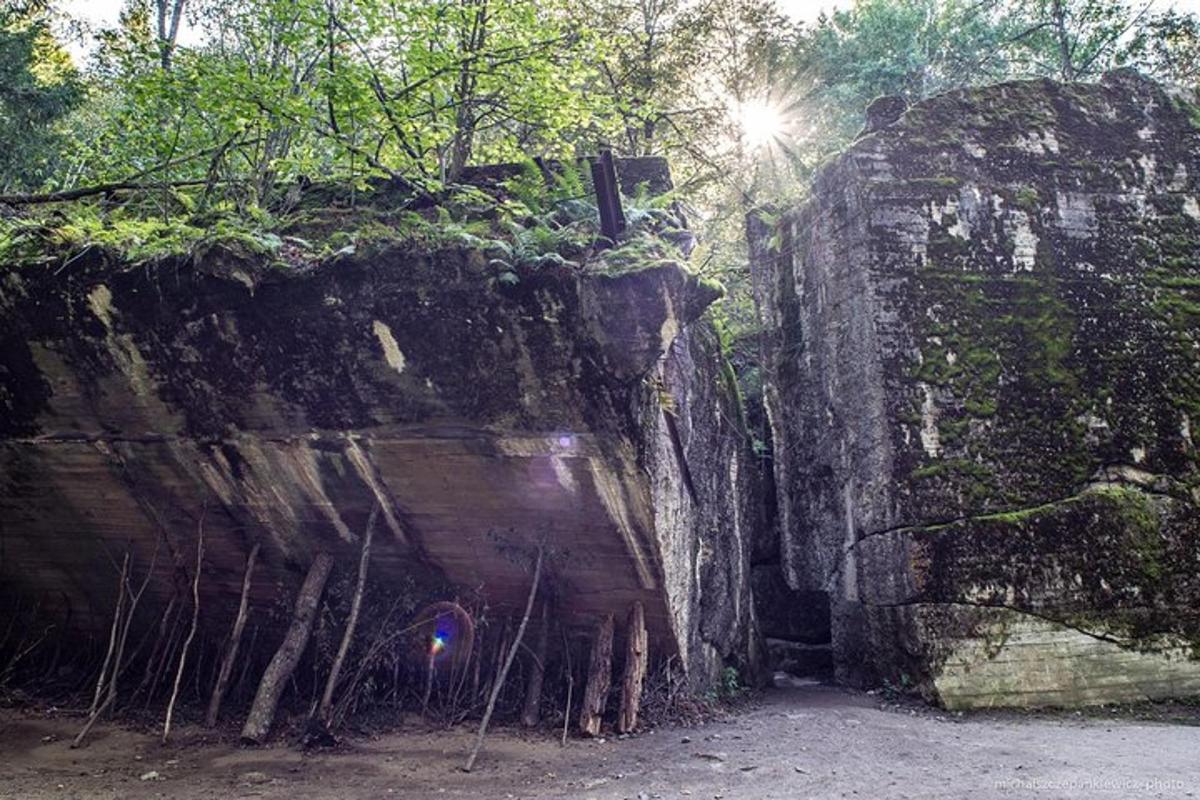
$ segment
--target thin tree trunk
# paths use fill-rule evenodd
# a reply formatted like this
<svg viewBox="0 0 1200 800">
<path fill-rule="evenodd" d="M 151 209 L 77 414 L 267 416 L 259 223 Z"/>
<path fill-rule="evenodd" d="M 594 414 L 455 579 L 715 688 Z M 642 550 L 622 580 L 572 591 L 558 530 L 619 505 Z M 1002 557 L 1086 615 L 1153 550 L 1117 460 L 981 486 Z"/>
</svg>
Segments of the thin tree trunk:
<svg viewBox="0 0 1200 800">
<path fill-rule="evenodd" d="M 256 542 L 248 555 L 243 578 L 239 607 L 230 636 L 228 647 L 222 659 L 217 678 L 211 696 L 206 716 L 206 726 L 211 727 L 216 726 L 221 704 L 231 678 L 248 614 L 248 605 L 253 573 L 261 544 Z"/>
<path fill-rule="evenodd" d="M 570 643 L 565 628 L 561 628 L 563 639 L 566 669 L 567 691 L 561 740 L 561 746 L 565 747 L 567 742 L 569 729 L 572 701 L 573 697 L 574 675 L 570 649 Z"/>
<path fill-rule="evenodd" d="M 627 643 L 621 701 L 617 727 L 618 733 L 629 733 L 636 729 L 644 680 L 648 663 L 648 638 L 645 622 L 644 608 L 641 602 L 636 602 L 630 612 L 627 627 Z"/>
<path fill-rule="evenodd" d="M 180 622 L 182 618 L 183 610 L 182 603 L 179 608 L 172 623 L 169 637 L 167 643 L 148 688 L 143 710 L 148 710 L 153 701 L 156 697 L 164 675 L 174 659 L 176 651 L 182 639 Z"/>
<path fill-rule="evenodd" d="M 364 593 L 370 557 L 372 538 L 379 507 L 378 501 L 374 506 L 369 516 L 362 546 L 356 586 L 346 627 L 338 650 L 330 669 L 319 708 L 318 717 L 321 723 L 328 728 L 331 720 L 333 694 L 348 651 L 353 640 L 359 617 Z"/>
<path fill-rule="evenodd" d="M 191 623 L 187 637 L 183 645 L 175 678 L 165 717 L 162 738 L 164 744 L 168 741 L 174 710 L 191 645 L 197 632 L 199 617 L 199 586 L 202 570 L 204 547 L 203 518 L 198 526 L 196 561 L 192 587 L 193 606 Z"/>
<path fill-rule="evenodd" d="M 544 548 L 539 546 L 536 558 L 531 586 L 523 616 L 501 670 L 495 681 L 474 745 L 463 767 L 466 772 L 471 771 L 482 747 L 486 732 L 499 695 L 519 648 L 531 614 L 538 590 L 543 562 Z"/>
<path fill-rule="evenodd" d="M 482 691 L 482 697 L 490 696 L 496 678 L 502 667 L 505 655 L 508 651 L 511 625 L 511 617 L 506 614 L 504 620 L 503 626 L 500 631 L 500 637 L 497 642 L 497 647 L 495 653 L 494 665 L 490 674 L 485 682 L 485 686 Z"/>
<path fill-rule="evenodd" d="M 485 640 L 481 638 L 479 645 L 474 654 L 474 662 L 470 704 L 472 707 L 479 697 L 479 693 L 481 682 L 481 671 L 485 648 Z"/>
<path fill-rule="evenodd" d="M 423 696 L 421 713 L 422 717 L 427 717 L 429 704 L 431 699 L 436 662 L 436 654 L 431 645 L 429 651 L 426 661 L 426 683 Z"/>
<path fill-rule="evenodd" d="M 280 698 L 308 643 L 320 598 L 333 566 L 333 558 L 324 552 L 315 557 L 298 595 L 291 625 L 282 643 L 263 674 L 248 716 L 241 733 L 242 741 L 257 744 L 264 742 L 271 727 Z"/>
<path fill-rule="evenodd" d="M 131 700 L 136 700 L 148 686 L 157 664 L 169 643 L 168 630 L 177 600 L 176 594 L 173 592 L 167 607 L 160 618 L 157 635 L 149 655 L 146 659 L 142 678 L 134 692 Z"/>
<path fill-rule="evenodd" d="M 126 550 L 123 560 L 118 582 L 118 600 L 115 608 L 108 647 L 95 690 L 93 701 L 90 708 L 90 715 L 96 715 L 100 706 L 106 683 L 109 668 L 115 652 L 123 614 L 130 555 Z"/>
<path fill-rule="evenodd" d="M 533 653 L 533 662 L 528 676 L 521 720 L 525 727 L 536 727 L 540 719 L 540 709 L 548 642 L 548 631 L 550 623 L 550 610 L 548 600 L 543 600 L 540 626 Z"/>
<path fill-rule="evenodd" d="M 109 707 L 113 701 L 112 697 L 107 697 L 103 702 L 95 711 L 91 713 L 84 727 L 69 746 L 73 749 L 78 748 L 94 724 L 99 718 Z"/>
<path fill-rule="evenodd" d="M 171 70 L 172 59 L 177 42 L 179 29 L 182 19 L 185 0 L 156 0 L 157 9 L 157 26 L 158 42 L 160 50 L 160 63 L 163 70 Z"/>
<path fill-rule="evenodd" d="M 614 626 L 614 615 L 608 614 L 597 627 L 592 647 L 587 683 L 580 718 L 580 731 L 587 735 L 594 736 L 599 734 L 608 694 L 611 684 L 611 675 Z"/>
<path fill-rule="evenodd" d="M 1061 77 L 1063 81 L 1071 81 L 1075 79 L 1075 75 L 1073 63 L 1071 42 L 1067 28 L 1066 11 L 1064 0 L 1053 0 L 1052 7 L 1053 22 L 1059 51 Z"/>
<path fill-rule="evenodd" d="M 131 575 L 127 574 L 126 579 L 126 588 L 129 598 L 121 633 L 118 640 L 108 687 L 109 705 L 115 707 L 117 699 L 118 682 L 126 667 L 125 658 L 126 645 L 136 611 L 141 599 L 153 576 L 159 550 L 160 539 L 156 544 L 155 550 L 144 578 L 136 592 L 130 591 L 129 586 Z"/>
<path fill-rule="evenodd" d="M 489 27 L 488 0 L 468 0 L 464 4 L 474 9 L 470 28 L 462 37 L 460 46 L 463 56 L 454 92 L 454 98 L 456 106 L 453 138 L 450 147 L 450 163 L 446 171 L 446 180 L 456 181 L 471 158 L 477 123 L 476 112 L 478 77 L 476 71 L 476 57 L 483 53 Z"/>
</svg>

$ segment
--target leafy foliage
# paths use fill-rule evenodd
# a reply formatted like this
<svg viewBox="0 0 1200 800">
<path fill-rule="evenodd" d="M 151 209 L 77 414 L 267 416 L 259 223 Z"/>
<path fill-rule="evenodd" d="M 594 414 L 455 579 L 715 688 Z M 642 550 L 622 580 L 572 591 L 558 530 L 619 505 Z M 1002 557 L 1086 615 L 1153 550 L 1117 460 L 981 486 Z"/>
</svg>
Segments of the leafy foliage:
<svg viewBox="0 0 1200 800">
<path fill-rule="evenodd" d="M 482 252 L 500 284 L 516 284 L 523 270 L 550 267 L 611 271 L 637 269 L 665 261 L 680 262 L 684 257 L 673 240 L 679 221 L 656 207 L 639 211 L 631 199 L 632 225 L 615 247 L 600 237 L 595 206 L 579 198 L 578 176 L 564 168 L 549 186 L 539 173 L 536 185 L 525 174 L 489 188 L 452 185 L 438 195 L 437 202 L 398 203 L 385 184 L 369 186 L 356 196 L 352 208 L 333 203 L 315 187 L 315 209 L 301 205 L 275 214 L 223 200 L 201 208 L 202 190 L 169 190 L 166 195 L 119 202 L 104 199 L 61 206 L 46 212 L 0 217 L 0 268 L 52 263 L 67 268 L 86 254 L 97 252 L 127 267 L 204 256 L 216 250 L 259 267 L 301 269 L 347 257 L 362 257 L 388 248 L 411 247 L 425 251 L 464 249 Z"/>
<path fill-rule="evenodd" d="M 701 242 L 691 257 L 698 273 L 721 281 L 730 291 L 724 310 L 734 331 L 753 328 L 743 230 L 745 214 L 765 202 L 784 203 L 803 195 L 813 170 L 857 135 L 863 107 L 878 95 L 899 94 L 913 100 L 963 85 L 1034 76 L 1090 80 L 1112 66 L 1133 65 L 1158 77 L 1195 82 L 1200 61 L 1200 32 L 1195 17 L 1125 0 L 859 0 L 804 24 L 788 17 L 773 0 L 437 0 L 399 3 L 376 0 L 130 0 L 116 25 L 96 33 L 91 60 L 80 74 L 51 34 L 64 29 L 43 0 L 30 0 L 0 13 L 0 136 L 15 144 L 0 153 L 0 191 L 62 190 L 112 181 L 196 187 L 159 205 L 162 231 L 124 232 L 110 245 L 137 255 L 164 244 L 193 246 L 191 216 L 209 214 L 255 230 L 260 208 L 283 220 L 293 209 L 292 193 L 307 181 L 339 181 L 361 195 L 383 177 L 445 209 L 446 237 L 500 242 L 489 255 L 510 282 L 518 264 L 568 258 L 588 240 L 593 209 L 579 173 L 563 172 L 549 194 L 531 157 L 573 159 L 609 145 L 620 155 L 665 155 L 679 182 L 671 201 L 684 209 Z M 500 197 L 473 197 L 457 184 L 470 165 L 504 161 L 527 164 Z M 330 252 L 385 238 L 365 220 Z M 752 131 L 744 110 L 758 107 L 778 117 L 770 131 Z M 461 220 L 480 216 L 491 201 L 502 203 L 486 236 Z M 197 35 L 183 42 L 175 34 L 182 13 Z M 619 269 L 630 249 L 602 258 Z M 634 214 L 663 215 L 634 201 Z M 430 236 L 409 220 L 410 233 Z M 281 253 L 304 248 L 284 242 Z"/>
<path fill-rule="evenodd" d="M 68 56 L 55 41 L 44 18 L 37 15 L 32 7 L 24 8 L 19 5 L 0 10 L 0 141 L 5 145 L 0 150 L 0 191 L 15 187 L 37 185 L 58 168 L 59 154 L 63 145 L 56 124 L 80 104 L 84 96 L 84 87 Z"/>
</svg>

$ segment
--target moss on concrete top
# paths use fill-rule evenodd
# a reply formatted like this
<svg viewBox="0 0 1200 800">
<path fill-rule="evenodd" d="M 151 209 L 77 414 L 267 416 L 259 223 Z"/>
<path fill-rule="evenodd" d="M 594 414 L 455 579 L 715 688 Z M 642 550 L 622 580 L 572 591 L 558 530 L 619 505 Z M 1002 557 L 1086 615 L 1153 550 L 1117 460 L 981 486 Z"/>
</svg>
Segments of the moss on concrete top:
<svg viewBox="0 0 1200 800">
<path fill-rule="evenodd" d="M 482 185 L 452 185 L 436 196 L 398 197 L 387 183 L 363 188 L 321 186 L 300 188 L 275 202 L 272 212 L 228 200 L 206 201 L 204 191 L 171 190 L 114 201 L 108 199 L 54 204 L 46 211 L 0 214 L 0 270 L 42 264 L 68 265 L 86 255 L 99 256 L 122 268 L 219 257 L 244 261 L 258 269 L 306 269 L 341 258 L 405 246 L 416 250 L 469 249 L 483 252 L 501 279 L 512 280 L 516 267 L 576 265 L 595 271 L 626 271 L 660 262 L 684 260 L 678 244 L 685 240 L 681 217 L 673 211 L 669 193 L 653 197 L 644 192 L 628 200 L 632 225 L 617 243 L 600 238 L 596 208 L 578 174 L 570 170 L 547 177 L 530 164 L 528 169 L 513 167 Z"/>
</svg>

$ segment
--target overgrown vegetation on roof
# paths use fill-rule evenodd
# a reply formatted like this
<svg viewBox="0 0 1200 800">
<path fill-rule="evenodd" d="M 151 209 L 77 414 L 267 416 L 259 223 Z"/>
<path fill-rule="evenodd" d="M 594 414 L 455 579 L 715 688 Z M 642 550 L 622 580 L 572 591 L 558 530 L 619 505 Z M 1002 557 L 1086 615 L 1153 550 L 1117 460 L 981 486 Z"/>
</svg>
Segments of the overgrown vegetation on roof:
<svg viewBox="0 0 1200 800">
<path fill-rule="evenodd" d="M 625 201 L 629 228 L 616 243 L 600 236 L 597 207 L 578 170 L 570 167 L 548 179 L 531 163 L 493 186 L 453 185 L 437 195 L 398 196 L 385 184 L 365 187 L 297 187 L 270 210 L 226 199 L 206 203 L 203 190 L 170 189 L 40 206 L 28 211 L 0 214 L 0 269 L 45 264 L 66 268 L 85 254 L 98 254 L 115 265 L 138 266 L 182 259 L 199 259 L 218 248 L 233 257 L 283 269 L 302 269 L 345 257 L 364 256 L 388 247 L 409 246 L 428 251 L 453 248 L 481 251 L 503 281 L 516 281 L 516 269 L 552 265 L 607 271 L 625 271 L 686 258 L 679 245 L 687 236 L 671 195 L 652 197 L 643 190 Z"/>
</svg>

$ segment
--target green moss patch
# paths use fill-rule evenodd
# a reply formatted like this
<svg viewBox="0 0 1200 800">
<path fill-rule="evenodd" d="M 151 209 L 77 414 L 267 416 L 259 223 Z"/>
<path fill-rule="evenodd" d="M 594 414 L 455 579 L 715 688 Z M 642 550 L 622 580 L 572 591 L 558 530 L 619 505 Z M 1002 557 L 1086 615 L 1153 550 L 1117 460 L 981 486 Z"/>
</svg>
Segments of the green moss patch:
<svg viewBox="0 0 1200 800">
<path fill-rule="evenodd" d="M 956 522 L 905 531 L 924 555 L 915 583 L 922 588 L 916 602 L 971 603 L 1006 606 L 1066 622 L 1088 630 L 1111 631 L 1131 642 L 1148 641 L 1167 633 L 1200 643 L 1200 574 L 1196 569 L 1200 551 L 1200 516 L 1194 502 L 1178 497 L 1151 495 L 1135 487 L 1107 486 L 1090 489 L 1066 499 L 1028 508 L 982 515 Z"/>
</svg>

